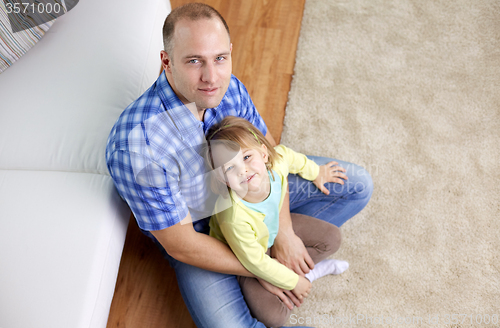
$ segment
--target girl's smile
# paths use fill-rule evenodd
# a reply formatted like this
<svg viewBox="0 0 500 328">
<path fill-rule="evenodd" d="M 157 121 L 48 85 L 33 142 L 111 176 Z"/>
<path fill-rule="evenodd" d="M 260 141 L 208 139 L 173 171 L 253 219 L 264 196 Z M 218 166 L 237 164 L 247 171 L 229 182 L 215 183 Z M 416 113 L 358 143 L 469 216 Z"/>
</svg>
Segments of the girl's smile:
<svg viewBox="0 0 500 328">
<path fill-rule="evenodd" d="M 251 179 L 256 175 L 254 174 L 248 177 L 244 180 L 240 183 L 248 183 L 252 180 Z"/>
</svg>

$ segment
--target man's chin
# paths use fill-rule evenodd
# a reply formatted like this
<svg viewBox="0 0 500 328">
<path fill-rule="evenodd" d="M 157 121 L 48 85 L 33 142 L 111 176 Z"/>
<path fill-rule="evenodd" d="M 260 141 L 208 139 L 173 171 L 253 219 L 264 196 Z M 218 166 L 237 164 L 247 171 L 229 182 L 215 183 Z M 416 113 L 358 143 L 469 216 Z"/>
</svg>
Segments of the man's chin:
<svg viewBox="0 0 500 328">
<path fill-rule="evenodd" d="M 214 108 L 218 106 L 222 100 L 222 97 L 216 97 L 209 99 L 203 99 L 197 102 L 197 107 L 200 108 Z"/>
</svg>

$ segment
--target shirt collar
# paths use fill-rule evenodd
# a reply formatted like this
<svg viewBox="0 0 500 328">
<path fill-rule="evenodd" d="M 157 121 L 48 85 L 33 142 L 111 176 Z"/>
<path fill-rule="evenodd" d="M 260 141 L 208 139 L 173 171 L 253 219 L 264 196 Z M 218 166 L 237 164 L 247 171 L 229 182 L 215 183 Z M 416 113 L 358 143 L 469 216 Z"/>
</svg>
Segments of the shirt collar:
<svg viewBox="0 0 500 328">
<path fill-rule="evenodd" d="M 157 91 L 160 98 L 166 110 L 178 107 L 184 105 L 180 99 L 177 96 L 170 85 L 167 78 L 166 79 L 165 71 L 162 71 L 156 82 L 157 86 Z"/>
<path fill-rule="evenodd" d="M 165 114 L 168 115 L 173 122 L 180 138 L 189 144 L 194 144 L 199 145 L 204 143 L 204 133 L 201 122 L 197 119 L 178 97 L 173 90 L 169 83 L 163 70 L 156 82 L 156 90 L 165 110 Z"/>
</svg>

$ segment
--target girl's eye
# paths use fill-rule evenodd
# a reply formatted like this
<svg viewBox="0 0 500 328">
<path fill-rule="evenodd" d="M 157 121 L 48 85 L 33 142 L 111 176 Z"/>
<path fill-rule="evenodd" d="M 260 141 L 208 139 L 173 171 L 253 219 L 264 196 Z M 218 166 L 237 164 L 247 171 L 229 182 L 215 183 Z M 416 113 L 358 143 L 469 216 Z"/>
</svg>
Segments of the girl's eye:
<svg viewBox="0 0 500 328">
<path fill-rule="evenodd" d="M 251 155 L 246 155 L 246 157 L 245 155 L 243 159 L 245 160 L 251 157 Z"/>
<path fill-rule="evenodd" d="M 233 166 L 229 166 L 231 167 L 227 167 L 225 171 L 226 172 L 227 172 L 233 168 Z"/>
</svg>

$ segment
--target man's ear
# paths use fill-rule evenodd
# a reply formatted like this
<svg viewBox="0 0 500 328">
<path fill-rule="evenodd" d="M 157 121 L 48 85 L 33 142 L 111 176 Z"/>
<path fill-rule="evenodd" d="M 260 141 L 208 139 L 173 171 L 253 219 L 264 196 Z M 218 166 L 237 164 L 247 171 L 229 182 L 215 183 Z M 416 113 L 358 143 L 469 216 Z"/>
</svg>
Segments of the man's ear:
<svg viewBox="0 0 500 328">
<path fill-rule="evenodd" d="M 163 50 L 161 50 L 160 53 L 161 60 L 163 69 L 168 72 L 171 73 L 171 66 L 172 64 L 171 59 L 167 52 Z"/>
</svg>

